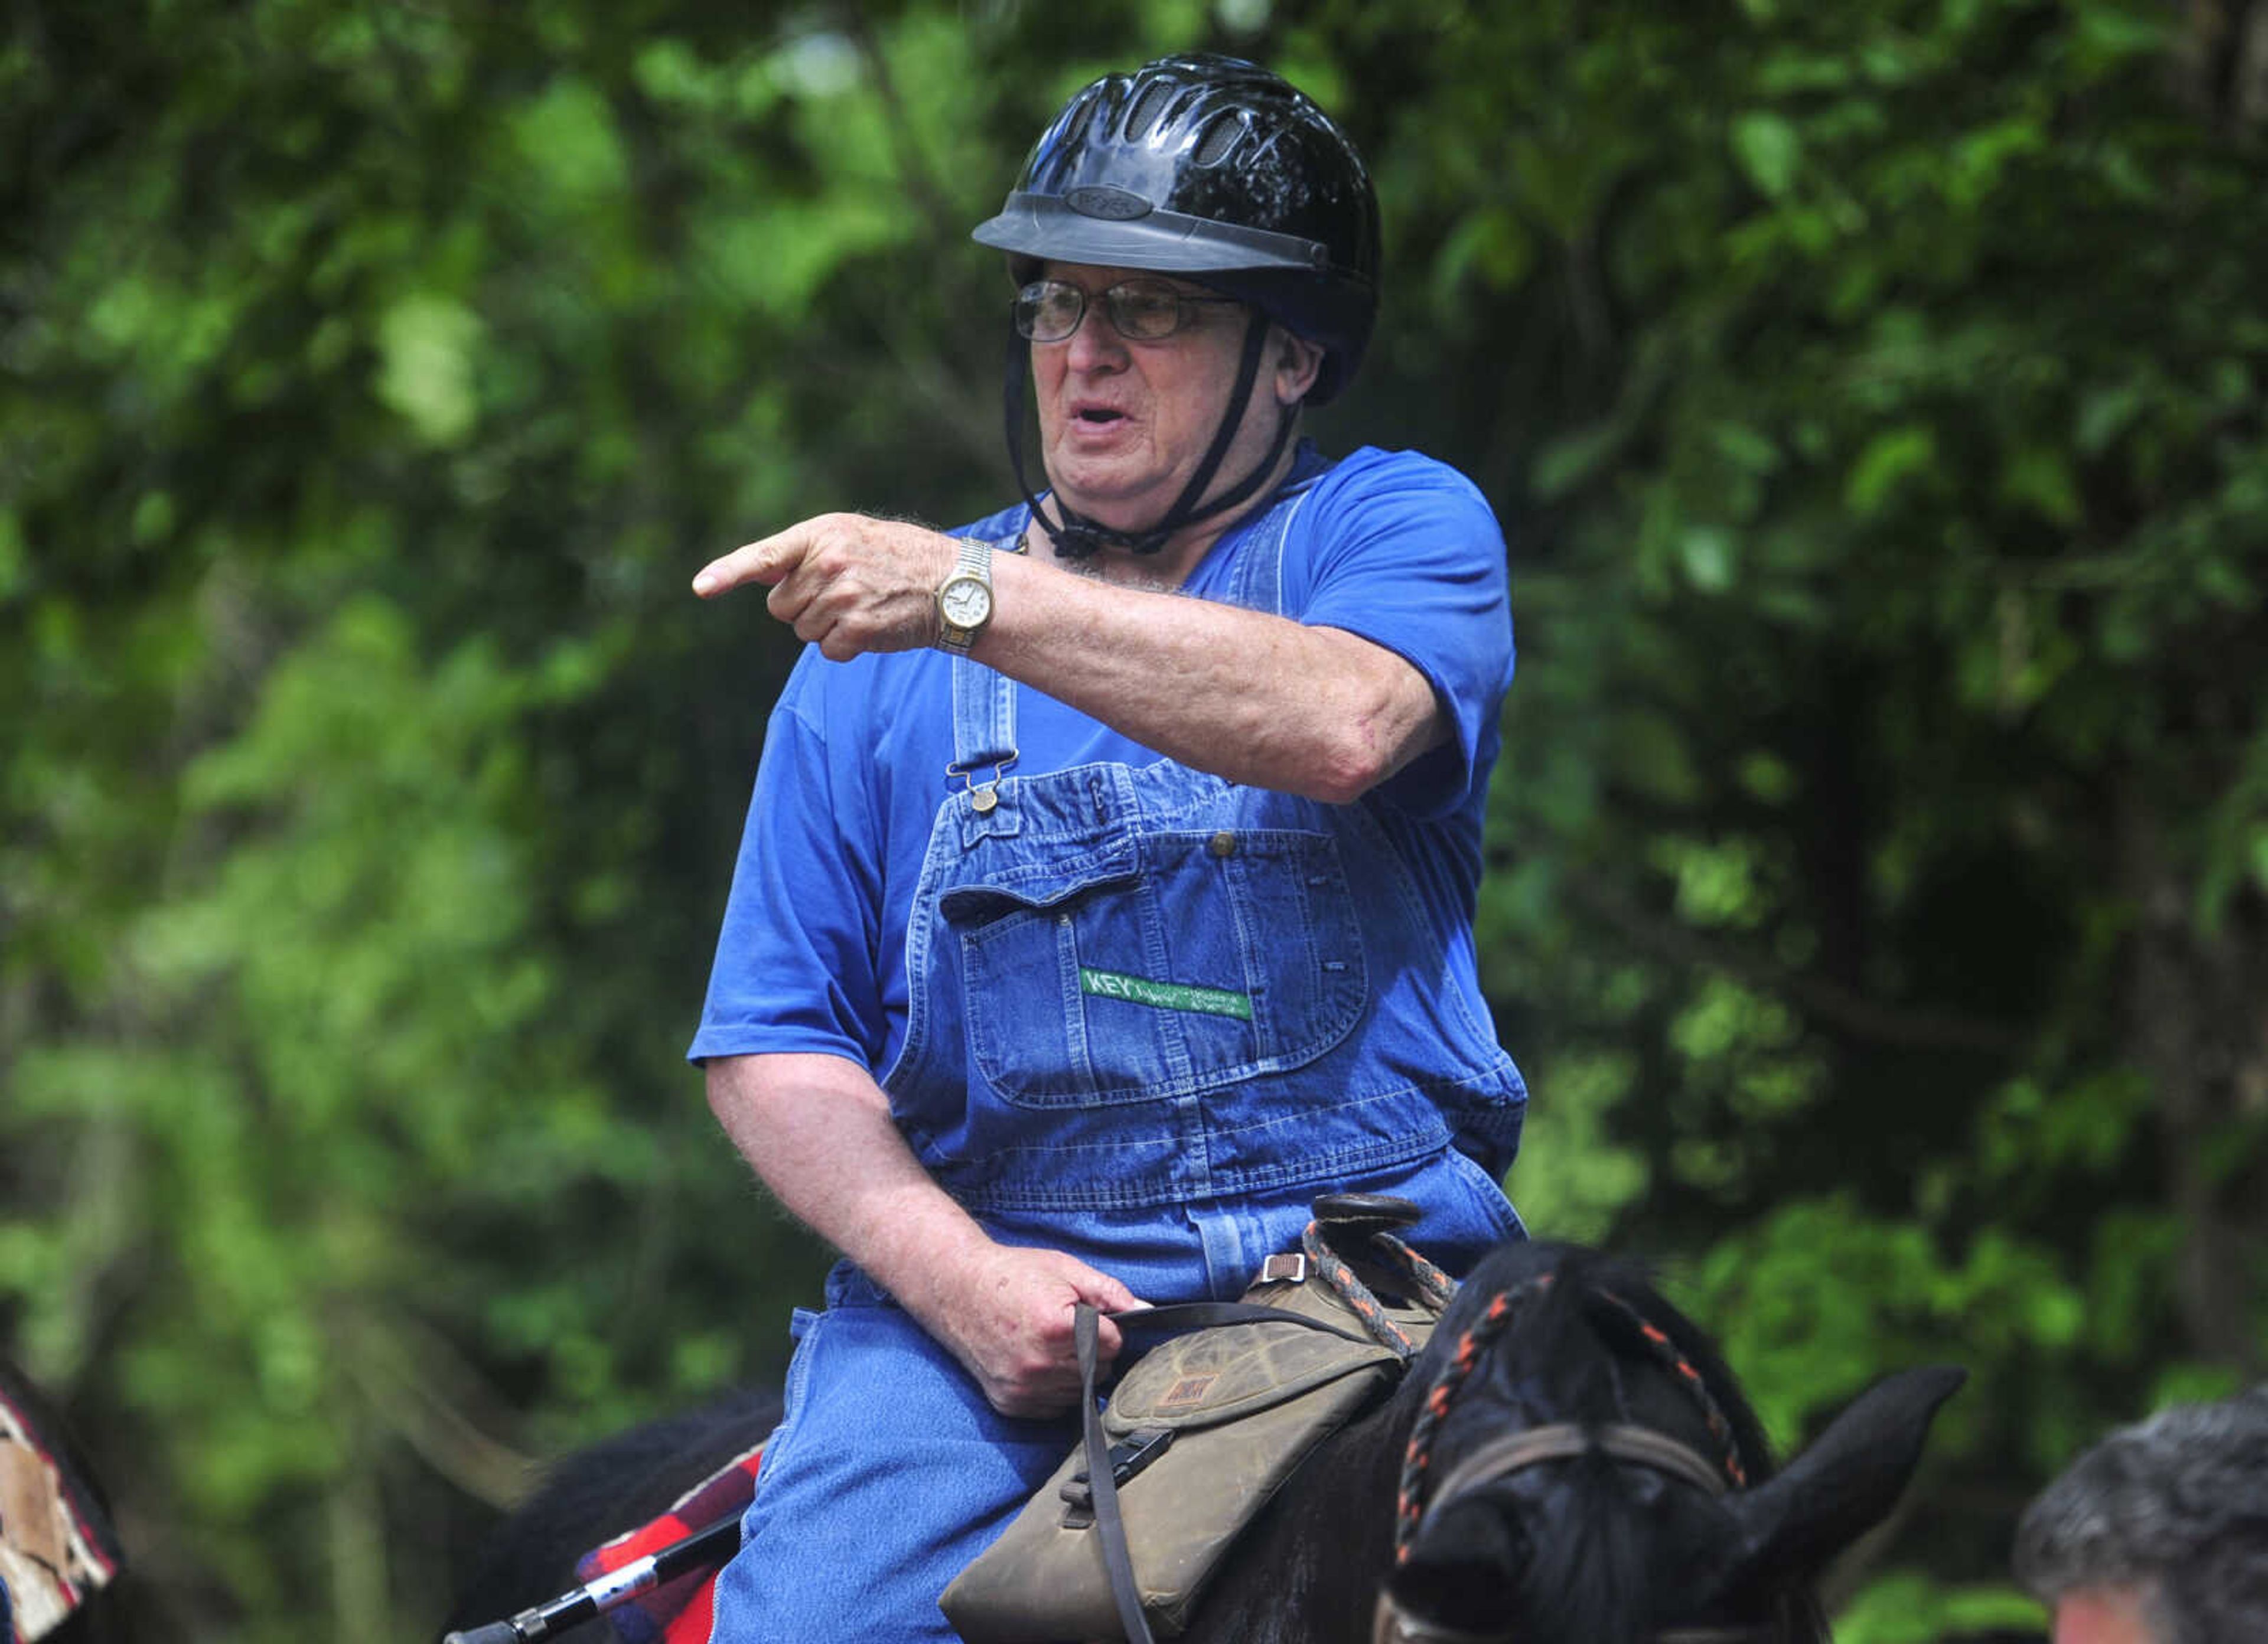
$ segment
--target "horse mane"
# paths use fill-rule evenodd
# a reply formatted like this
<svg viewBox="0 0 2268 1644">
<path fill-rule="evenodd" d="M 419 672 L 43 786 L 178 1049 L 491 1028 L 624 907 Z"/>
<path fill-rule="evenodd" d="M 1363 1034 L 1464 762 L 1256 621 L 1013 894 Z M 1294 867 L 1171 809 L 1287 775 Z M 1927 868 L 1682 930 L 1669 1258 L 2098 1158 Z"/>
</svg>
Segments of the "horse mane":
<svg viewBox="0 0 2268 1644">
<path fill-rule="evenodd" d="M 1641 1425 L 1689 1438 L 1708 1459 L 1730 1456 L 1749 1486 L 1771 1477 L 1776 1467 L 1763 1427 L 1712 1339 L 1662 1296 L 1646 1265 L 1568 1244 L 1528 1241 L 1498 1247 L 1470 1275 L 1395 1400 L 1394 1427 L 1404 1432 L 1467 1334 L 1481 1325 L 1492 1300 L 1509 1295 L 1516 1310 L 1492 1349 L 1482 1354 L 1458 1405 L 1442 1425 L 1438 1470 L 1504 1427 Z M 1678 1577 L 1666 1569 L 1643 1516 L 1634 1512 L 1628 1470 L 1596 1450 L 1549 1468 L 1521 1487 L 1541 1494 L 1536 1518 L 1550 1530 L 1512 1547 L 1520 1525 L 1506 1515 L 1476 1516 L 1468 1533 L 1505 1538 L 1502 1566 L 1517 1572 L 1524 1639 L 1617 1644 L 1649 1637 L 1661 1611 L 1661 1584 Z M 1784 1593 L 1753 1596 L 1782 1644 L 1809 1644 L 1828 1635 L 1807 1583 L 1791 1582 Z M 1666 1347 L 1647 1342 L 1645 1329 L 1658 1332 Z"/>
</svg>

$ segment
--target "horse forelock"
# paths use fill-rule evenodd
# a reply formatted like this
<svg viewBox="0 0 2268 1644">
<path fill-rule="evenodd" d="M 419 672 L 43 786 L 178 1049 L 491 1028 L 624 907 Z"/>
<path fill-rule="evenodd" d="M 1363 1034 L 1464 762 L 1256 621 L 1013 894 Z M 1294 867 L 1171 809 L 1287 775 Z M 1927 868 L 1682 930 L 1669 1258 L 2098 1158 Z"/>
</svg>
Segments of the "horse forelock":
<svg viewBox="0 0 2268 1644">
<path fill-rule="evenodd" d="M 1646 1637 L 1653 1611 L 1652 1549 L 1639 1523 L 1629 1513 L 1612 1462 L 1602 1455 L 1583 1456 L 1513 1486 L 1507 1493 L 1520 1500 L 1528 1556 L 1506 1596 L 1509 1614 L 1518 1618 L 1517 1637 L 1538 1644 L 1634 1644 Z"/>
</svg>

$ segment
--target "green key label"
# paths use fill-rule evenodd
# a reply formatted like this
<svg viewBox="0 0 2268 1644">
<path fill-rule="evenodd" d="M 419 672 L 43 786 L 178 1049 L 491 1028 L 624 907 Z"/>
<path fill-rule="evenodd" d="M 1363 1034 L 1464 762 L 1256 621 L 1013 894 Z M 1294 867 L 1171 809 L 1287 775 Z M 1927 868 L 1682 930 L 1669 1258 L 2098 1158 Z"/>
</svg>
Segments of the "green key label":
<svg viewBox="0 0 2268 1644">
<path fill-rule="evenodd" d="M 1157 981 L 1130 975 L 1083 967 L 1079 973 L 1082 992 L 1160 1009 L 1223 1016 L 1247 1021 L 1252 1020 L 1252 1005 L 1248 994 L 1220 989 Z"/>
</svg>

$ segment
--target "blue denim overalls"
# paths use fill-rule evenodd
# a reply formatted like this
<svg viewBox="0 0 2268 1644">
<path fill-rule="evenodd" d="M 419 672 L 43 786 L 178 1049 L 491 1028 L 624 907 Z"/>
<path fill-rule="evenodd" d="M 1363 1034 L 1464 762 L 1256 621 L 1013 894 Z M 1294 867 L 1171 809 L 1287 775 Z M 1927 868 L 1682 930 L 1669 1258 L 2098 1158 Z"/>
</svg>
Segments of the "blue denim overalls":
<svg viewBox="0 0 2268 1644">
<path fill-rule="evenodd" d="M 1014 774 L 1016 684 L 966 657 L 952 661 L 956 790 L 939 809 L 907 933 L 909 1017 L 901 1052 L 881 1079 L 906 1140 L 937 1180 L 998 1240 L 1065 1249 L 1154 1302 L 1237 1296 L 1267 1253 L 1293 1246 L 1316 1193 L 1343 1187 L 1401 1193 L 1425 1207 L 1412 1238 L 1455 1271 L 1520 1227 L 1496 1184 L 1517 1146 L 1525 1088 L 1452 969 L 1394 839 L 1414 826 L 1382 807 L 1338 806 L 1238 785 L 1166 760 Z M 1045 1479 L 1077 1437 L 1075 1422 L 1000 1417 L 954 1361 L 865 1276 L 845 1263 L 830 1278 L 825 1314 L 798 1314 L 785 1423 L 770 1445 L 740 1554 L 718 1583 L 717 1641 L 858 1639 L 868 1644 L 952 1639 L 934 1598 Z M 1229 539 L 1233 603 L 1279 611 L 1283 546 L 1307 490 L 1300 486 Z"/>
</svg>

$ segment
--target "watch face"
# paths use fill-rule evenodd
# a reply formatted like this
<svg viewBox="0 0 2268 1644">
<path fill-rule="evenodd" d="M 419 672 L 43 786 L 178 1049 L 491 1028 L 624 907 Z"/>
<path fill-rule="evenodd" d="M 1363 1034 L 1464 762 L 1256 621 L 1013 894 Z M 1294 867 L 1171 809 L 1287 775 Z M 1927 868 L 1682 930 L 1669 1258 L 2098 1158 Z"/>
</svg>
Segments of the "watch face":
<svg viewBox="0 0 2268 1644">
<path fill-rule="evenodd" d="M 956 576 L 945 583 L 939 595 L 939 609 L 946 621 L 954 628 L 967 629 L 982 626 L 990 616 L 992 606 L 991 591 L 983 582 L 975 576 Z"/>
</svg>

